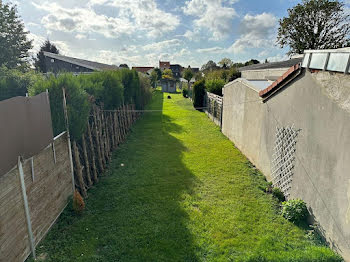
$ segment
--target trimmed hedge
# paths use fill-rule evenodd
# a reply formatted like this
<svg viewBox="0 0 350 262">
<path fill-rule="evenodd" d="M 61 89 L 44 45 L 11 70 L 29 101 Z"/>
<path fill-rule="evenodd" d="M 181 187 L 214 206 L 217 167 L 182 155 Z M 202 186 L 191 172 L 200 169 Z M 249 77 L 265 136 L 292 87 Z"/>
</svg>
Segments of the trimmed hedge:
<svg viewBox="0 0 350 262">
<path fill-rule="evenodd" d="M 213 93 L 217 95 L 222 96 L 222 88 L 224 87 L 225 83 L 225 81 L 221 79 L 210 79 L 205 82 L 205 85 L 208 92 Z"/>
<path fill-rule="evenodd" d="M 65 126 L 62 99 L 62 88 L 66 87 L 67 101 L 67 105 L 71 135 L 77 141 L 85 131 L 88 121 L 91 104 L 94 102 L 99 106 L 107 110 L 115 110 L 123 104 L 135 104 L 137 109 L 143 109 L 146 104 L 150 99 L 151 95 L 151 86 L 150 81 L 143 76 L 139 76 L 135 70 L 123 69 L 122 70 L 112 71 L 97 72 L 87 75 L 74 76 L 68 73 L 60 75 L 57 77 L 52 76 L 46 79 L 41 79 L 34 84 L 29 90 L 31 96 L 41 93 L 48 89 L 50 98 L 51 111 L 54 133 L 56 135 L 65 130 Z"/>
<path fill-rule="evenodd" d="M 193 104 L 195 108 L 198 108 L 203 107 L 204 102 L 205 88 L 205 80 L 203 79 L 204 80 L 200 80 L 194 83 L 193 88 Z"/>
</svg>

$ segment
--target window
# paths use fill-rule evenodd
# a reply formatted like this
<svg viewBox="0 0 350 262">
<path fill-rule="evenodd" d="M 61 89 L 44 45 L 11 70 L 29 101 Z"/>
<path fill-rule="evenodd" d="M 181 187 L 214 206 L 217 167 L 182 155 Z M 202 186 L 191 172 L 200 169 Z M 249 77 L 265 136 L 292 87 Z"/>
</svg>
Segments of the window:
<svg viewBox="0 0 350 262">
<path fill-rule="evenodd" d="M 311 61 L 309 67 L 309 68 L 314 69 L 318 69 L 322 70 L 326 68 L 325 67 L 327 61 L 328 53 L 313 53 L 311 57 Z"/>
<path fill-rule="evenodd" d="M 348 53 L 331 53 L 329 59 L 327 70 L 331 71 L 344 72 L 345 72 L 349 59 L 350 54 Z"/>
</svg>

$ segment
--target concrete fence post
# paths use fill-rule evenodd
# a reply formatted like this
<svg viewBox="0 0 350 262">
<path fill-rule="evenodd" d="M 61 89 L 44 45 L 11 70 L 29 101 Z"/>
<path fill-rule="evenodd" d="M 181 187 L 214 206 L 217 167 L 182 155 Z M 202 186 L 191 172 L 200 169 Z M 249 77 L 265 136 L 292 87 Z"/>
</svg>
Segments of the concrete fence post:
<svg viewBox="0 0 350 262">
<path fill-rule="evenodd" d="M 71 144 L 69 128 L 69 124 L 67 108 L 66 99 L 66 95 L 65 88 L 62 89 L 63 95 L 63 105 L 64 111 L 65 123 L 67 135 L 68 148 L 69 152 L 70 162 L 71 173 L 72 183 L 72 192 L 74 195 L 75 189 L 74 170 L 72 152 L 72 148 Z"/>
<path fill-rule="evenodd" d="M 21 158 L 19 155 L 18 160 L 18 168 L 21 186 L 25 212 L 26 220 L 27 224 L 28 236 L 30 244 L 30 248 L 34 259 L 36 259 L 35 248 L 35 244 L 32 229 L 30 214 L 27 196 L 25 183 L 24 178 L 24 174 L 23 167 L 21 162 Z"/>
</svg>

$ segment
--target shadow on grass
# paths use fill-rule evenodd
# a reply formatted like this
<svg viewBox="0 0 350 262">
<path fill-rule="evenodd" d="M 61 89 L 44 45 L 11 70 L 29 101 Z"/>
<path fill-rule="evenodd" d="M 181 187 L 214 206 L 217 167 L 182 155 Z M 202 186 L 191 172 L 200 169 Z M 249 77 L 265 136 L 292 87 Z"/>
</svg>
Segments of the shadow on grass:
<svg viewBox="0 0 350 262">
<path fill-rule="evenodd" d="M 188 229 L 188 215 L 179 204 L 186 194 L 190 193 L 196 180 L 189 170 L 182 164 L 182 154 L 186 149 L 183 144 L 169 133 L 182 132 L 182 128 L 173 122 L 159 111 L 146 113 L 134 127 L 126 142 L 115 152 L 106 175 L 95 188 L 89 191 L 89 196 L 85 213 L 80 217 L 75 216 L 68 208 L 59 220 L 40 247 L 38 253 L 44 254 L 46 261 L 198 261 L 196 254 L 197 248 L 193 241 L 191 233 Z M 153 100 L 149 109 L 163 109 L 163 93 L 155 91 Z"/>
</svg>

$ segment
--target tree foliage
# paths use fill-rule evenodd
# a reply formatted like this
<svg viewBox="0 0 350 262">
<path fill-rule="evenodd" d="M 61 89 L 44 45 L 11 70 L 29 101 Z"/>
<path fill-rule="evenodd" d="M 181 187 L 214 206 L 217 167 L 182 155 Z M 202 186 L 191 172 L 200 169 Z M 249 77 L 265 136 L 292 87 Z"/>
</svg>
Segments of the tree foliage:
<svg viewBox="0 0 350 262">
<path fill-rule="evenodd" d="M 213 61 L 211 60 L 209 61 L 201 67 L 201 71 L 212 71 L 218 69 L 218 67 L 216 63 Z"/>
<path fill-rule="evenodd" d="M 217 63 L 222 67 L 220 68 L 228 69 L 226 68 L 231 68 L 233 65 L 233 61 L 231 59 L 227 58 L 223 58 L 220 62 Z"/>
<path fill-rule="evenodd" d="M 188 68 L 184 70 L 183 73 L 183 78 L 187 80 L 189 82 L 190 82 L 194 75 L 192 70 L 190 69 L 192 68 Z"/>
<path fill-rule="evenodd" d="M 32 42 L 27 39 L 28 32 L 25 31 L 24 25 L 17 13 L 17 10 L 15 6 L 11 6 L 8 4 L 2 4 L 0 7 L 0 66 L 5 66 L 8 68 L 16 68 L 25 69 L 28 67 L 28 63 L 27 59 L 29 55 L 28 52 L 32 47 Z"/>
<path fill-rule="evenodd" d="M 0 101 L 11 98 L 17 96 L 25 96 L 29 88 L 34 85 L 35 82 L 41 78 L 41 76 L 32 72 L 28 72 L 24 73 L 19 70 L 15 69 L 8 69 L 4 66 L 0 68 Z"/>
<path fill-rule="evenodd" d="M 164 79 L 173 79 L 173 74 L 171 70 L 172 69 L 166 69 L 164 70 L 162 75 Z"/>
<path fill-rule="evenodd" d="M 344 47 L 349 45 L 349 37 L 348 37 L 350 29 L 349 19 L 349 15 L 344 12 L 344 3 L 334 0 L 303 0 L 303 2 L 288 10 L 288 16 L 283 18 L 279 22 L 280 25 L 278 31 L 277 43 L 282 47 L 289 46 L 290 50 L 287 54 L 301 54 L 304 50 L 311 49 L 327 49 Z"/>
<path fill-rule="evenodd" d="M 47 73 L 47 70 L 45 60 L 44 51 L 56 54 L 59 54 L 59 51 L 55 45 L 53 44 L 48 40 L 46 40 L 41 47 L 38 53 L 37 54 L 34 64 L 35 67 L 37 71 L 45 73 Z"/>
</svg>

